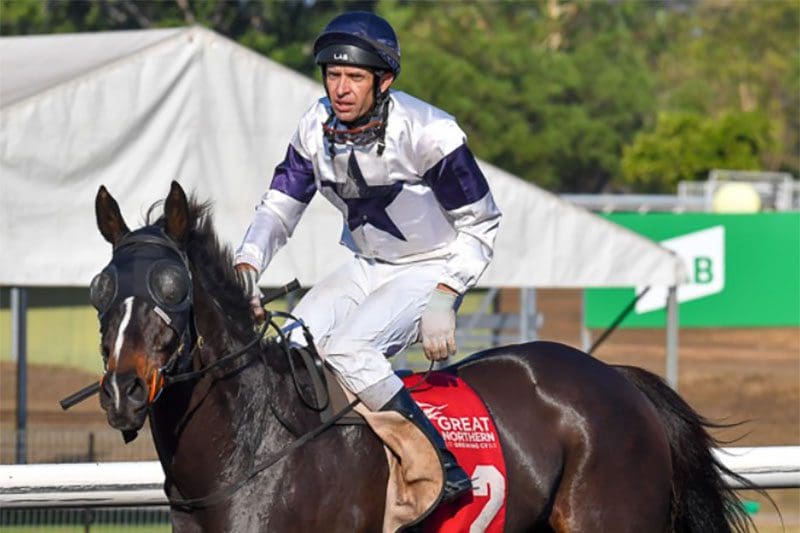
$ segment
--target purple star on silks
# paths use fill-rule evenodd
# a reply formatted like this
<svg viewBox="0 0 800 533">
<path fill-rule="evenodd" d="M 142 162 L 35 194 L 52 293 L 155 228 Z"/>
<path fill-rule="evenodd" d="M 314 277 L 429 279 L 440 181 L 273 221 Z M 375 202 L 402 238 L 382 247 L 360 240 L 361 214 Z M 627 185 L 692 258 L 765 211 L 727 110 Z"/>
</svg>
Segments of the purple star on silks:
<svg viewBox="0 0 800 533">
<path fill-rule="evenodd" d="M 331 187 L 337 196 L 346 204 L 348 212 L 348 226 L 351 231 L 362 225 L 369 223 L 376 228 L 388 233 L 401 240 L 406 241 L 405 237 L 386 212 L 386 207 L 391 204 L 401 191 L 403 187 L 402 182 L 396 182 L 390 185 L 369 186 L 366 182 L 356 160 L 354 153 L 351 151 L 348 161 L 348 180 L 344 183 L 338 183 L 322 180 L 321 185 L 327 187 Z"/>
</svg>

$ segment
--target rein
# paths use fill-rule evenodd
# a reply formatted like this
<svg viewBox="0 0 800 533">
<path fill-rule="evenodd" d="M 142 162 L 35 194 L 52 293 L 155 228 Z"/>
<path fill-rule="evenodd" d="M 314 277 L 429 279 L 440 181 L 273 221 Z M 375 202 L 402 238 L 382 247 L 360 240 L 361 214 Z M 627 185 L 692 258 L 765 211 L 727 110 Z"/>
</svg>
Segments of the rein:
<svg viewBox="0 0 800 533">
<path fill-rule="evenodd" d="M 173 375 L 165 375 L 163 388 L 169 385 L 194 379 L 203 376 L 215 368 L 219 367 L 243 355 L 262 340 L 272 321 L 265 321 L 256 336 L 241 348 L 222 357 L 210 364 L 197 370 Z M 195 350 L 202 348 L 202 336 L 195 346 Z M 166 364 L 159 372 L 167 367 Z"/>
<path fill-rule="evenodd" d="M 272 466 L 295 450 L 319 436 L 350 412 L 359 404 L 360 400 L 356 399 L 325 422 L 302 435 L 298 436 L 298 432 L 279 413 L 273 404 L 268 401 L 269 408 L 278 421 L 296 438 L 285 447 L 261 460 L 247 475 L 235 483 L 203 497 L 193 498 L 180 498 L 167 495 L 171 506 L 189 508 L 202 508 L 217 504 L 230 497 L 260 473 Z M 301 392 L 296 369 L 292 359 L 287 338 L 271 317 L 276 316 L 292 319 L 303 328 L 309 346 L 313 346 L 310 333 L 302 322 L 289 313 L 273 311 L 269 314 L 256 339 L 243 348 L 220 359 L 214 364 L 197 371 L 174 376 L 172 382 L 185 381 L 206 373 L 213 367 L 218 366 L 244 353 L 263 337 L 269 326 L 274 328 L 280 340 L 280 344 L 288 360 L 296 392 L 306 406 L 319 412 L 327 407 L 328 397 L 324 403 L 312 405 Z M 176 431 L 184 424 L 194 409 L 189 409 L 177 426 Z M 165 471 L 166 483 L 178 490 L 177 485 Z M 313 372 L 314 368 L 308 368 L 309 372 Z"/>
<path fill-rule="evenodd" d="M 335 414 L 332 418 L 302 435 L 278 451 L 271 454 L 258 463 L 245 477 L 233 484 L 222 488 L 204 497 L 192 498 L 178 498 L 167 495 L 171 506 L 189 508 L 205 508 L 225 501 L 260 473 L 274 465 L 294 451 L 311 441 L 329 429 L 350 412 L 362 401 L 356 399 Z M 421 380 L 408 390 L 415 390 L 426 382 L 433 369 L 434 362 L 432 361 Z M 279 421 L 291 432 L 296 435 L 287 424 L 276 415 Z M 166 481 L 177 490 L 177 486 L 168 476 Z"/>
<path fill-rule="evenodd" d="M 222 502 L 234 494 L 258 474 L 272 466 L 295 450 L 322 434 L 348 413 L 354 409 L 360 400 L 356 399 L 326 422 L 297 438 L 279 451 L 271 454 L 257 465 L 244 477 L 238 482 L 203 497 L 183 499 L 167 495 L 169 501 L 172 506 L 192 508 L 203 508 Z M 175 483 L 168 479 L 172 486 L 177 488 Z"/>
<path fill-rule="evenodd" d="M 148 406 L 152 405 L 169 385 L 209 376 L 209 372 L 248 353 L 249 350 L 261 342 L 271 325 L 277 333 L 282 351 L 286 354 L 296 392 L 303 403 L 312 410 L 321 411 L 326 408 L 329 398 L 322 402 L 313 404 L 304 395 L 298 381 L 297 371 L 292 358 L 287 338 L 271 317 L 275 316 L 292 319 L 303 328 L 309 346 L 313 348 L 313 342 L 305 324 L 289 313 L 274 311 L 268 313 L 268 317 L 254 338 L 242 347 L 221 357 L 212 363 L 197 370 L 170 375 L 185 347 L 183 341 L 178 347 L 165 365 L 154 372 L 151 381 L 151 386 L 160 385 L 158 392 L 151 390 Z M 296 438 L 286 446 L 262 459 L 248 474 L 238 481 L 203 497 L 193 498 L 183 498 L 166 495 L 171 506 L 189 508 L 205 508 L 226 500 L 259 474 L 329 429 L 350 412 L 361 402 L 356 399 L 328 420 L 300 436 L 269 401 L 269 407 L 276 419 Z M 60 404 L 64 410 L 88 398 L 99 391 L 105 377 L 105 374 L 102 379 L 61 400 Z M 285 286 L 266 293 L 262 300 L 264 305 L 299 288 L 298 280 L 294 280 Z M 207 390 L 193 404 L 176 426 L 176 434 L 206 396 Z M 415 389 L 425 382 L 433 368 L 434 362 L 430 366 L 420 381 L 409 390 Z M 203 347 L 203 337 L 198 335 L 190 354 Z M 166 485 L 170 485 L 176 490 L 180 490 L 170 476 L 165 471 Z M 215 380 L 208 380 L 204 388 L 209 389 Z M 308 372 L 314 372 L 315 368 L 310 367 Z M 260 358 L 264 362 L 263 353 Z M 165 485 L 165 493 L 169 490 Z"/>
</svg>

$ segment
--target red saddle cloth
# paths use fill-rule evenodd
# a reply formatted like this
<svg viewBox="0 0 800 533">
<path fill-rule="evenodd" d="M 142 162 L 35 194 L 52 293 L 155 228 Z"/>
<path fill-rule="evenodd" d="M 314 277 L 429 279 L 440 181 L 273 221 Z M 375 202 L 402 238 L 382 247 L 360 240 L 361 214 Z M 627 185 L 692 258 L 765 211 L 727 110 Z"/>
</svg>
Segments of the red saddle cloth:
<svg viewBox="0 0 800 533">
<path fill-rule="evenodd" d="M 443 436 L 448 447 L 471 478 L 473 486 L 472 494 L 464 496 L 453 502 L 440 505 L 423 523 L 422 530 L 426 532 L 453 533 L 467 532 L 472 533 L 486 532 L 501 533 L 504 529 L 506 502 L 506 468 L 497 430 L 484 403 L 471 387 L 458 377 L 444 372 L 431 372 L 424 383 L 421 374 L 413 374 L 403 378 L 413 397 Z"/>
</svg>

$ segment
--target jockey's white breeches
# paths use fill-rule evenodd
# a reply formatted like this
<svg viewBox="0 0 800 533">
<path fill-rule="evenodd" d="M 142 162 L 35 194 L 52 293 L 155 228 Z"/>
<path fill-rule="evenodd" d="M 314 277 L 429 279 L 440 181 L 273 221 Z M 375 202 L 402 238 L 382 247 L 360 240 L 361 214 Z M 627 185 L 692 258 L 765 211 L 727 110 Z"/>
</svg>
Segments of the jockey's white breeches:
<svg viewBox="0 0 800 533">
<path fill-rule="evenodd" d="M 302 320 L 310 330 L 319 353 L 338 374 L 348 388 L 357 395 L 372 388 L 368 393 L 373 396 L 377 385 L 379 395 L 387 398 L 362 398 L 366 404 L 383 405 L 403 386 L 386 358 L 397 354 L 418 340 L 420 319 L 432 292 L 445 274 L 445 260 L 439 259 L 401 265 L 384 263 L 355 256 L 312 288 L 293 310 L 293 314 Z M 301 329 L 297 328 L 291 331 L 291 341 L 305 345 Z"/>
</svg>

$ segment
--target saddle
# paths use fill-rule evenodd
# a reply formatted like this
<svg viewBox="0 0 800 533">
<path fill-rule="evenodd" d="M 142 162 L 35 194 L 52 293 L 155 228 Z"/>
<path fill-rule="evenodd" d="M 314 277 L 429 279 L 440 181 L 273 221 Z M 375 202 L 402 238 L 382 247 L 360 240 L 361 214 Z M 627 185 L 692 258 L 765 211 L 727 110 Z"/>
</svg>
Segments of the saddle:
<svg viewBox="0 0 800 533">
<path fill-rule="evenodd" d="M 502 533 L 505 521 L 506 473 L 498 434 L 490 414 L 477 394 L 454 373 L 446 371 L 432 372 L 424 376 L 401 370 L 399 375 L 414 398 L 445 439 L 448 448 L 473 478 L 473 493 L 454 502 L 438 505 L 443 480 L 438 454 L 429 441 L 413 424 L 406 421 L 399 413 L 388 411 L 372 412 L 360 404 L 344 416 L 335 421 L 336 425 L 369 425 L 384 442 L 389 470 L 383 531 L 387 533 L 410 528 L 416 532 L 434 531 L 444 533 L 471 532 Z M 322 423 L 327 423 L 352 402 L 355 396 L 342 386 L 337 377 L 315 353 L 303 348 L 297 350 L 309 371 L 318 406 L 326 406 L 321 412 Z"/>
</svg>

